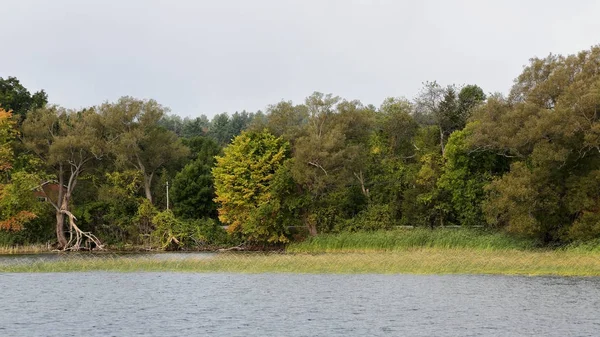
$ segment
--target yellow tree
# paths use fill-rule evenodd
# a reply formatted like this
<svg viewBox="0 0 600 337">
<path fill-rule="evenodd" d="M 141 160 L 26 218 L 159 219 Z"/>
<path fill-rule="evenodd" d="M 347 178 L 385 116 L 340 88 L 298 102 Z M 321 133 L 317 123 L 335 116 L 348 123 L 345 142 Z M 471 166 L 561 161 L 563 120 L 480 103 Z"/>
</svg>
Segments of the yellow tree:
<svg viewBox="0 0 600 337">
<path fill-rule="evenodd" d="M 223 156 L 216 157 L 217 161 L 216 167 L 212 171 L 214 178 L 216 201 L 219 205 L 219 218 L 224 224 L 229 226 L 228 232 L 239 234 L 249 241 L 265 241 L 273 243 L 288 241 L 285 236 L 286 228 L 280 221 L 276 221 L 276 214 L 266 215 L 263 207 L 277 202 L 275 193 L 272 193 L 271 184 L 276 177 L 277 172 L 282 166 L 288 154 L 289 146 L 287 142 L 280 137 L 278 138 L 265 131 L 260 133 L 244 132 L 235 138 L 230 145 L 225 148 Z"/>
<path fill-rule="evenodd" d="M 11 144 L 15 136 L 14 121 L 12 118 L 12 113 L 1 108 L 0 109 L 0 172 L 8 171 L 11 167 L 12 159 L 13 155 L 12 148 Z"/>
</svg>

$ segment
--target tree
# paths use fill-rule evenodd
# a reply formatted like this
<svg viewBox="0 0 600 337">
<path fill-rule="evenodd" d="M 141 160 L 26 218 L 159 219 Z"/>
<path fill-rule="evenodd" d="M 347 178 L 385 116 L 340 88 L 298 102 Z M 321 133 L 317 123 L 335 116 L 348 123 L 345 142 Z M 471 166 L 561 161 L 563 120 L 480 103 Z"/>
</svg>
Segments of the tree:
<svg viewBox="0 0 600 337">
<path fill-rule="evenodd" d="M 304 191 L 308 193 L 312 202 L 304 211 L 303 218 L 310 235 L 316 235 L 320 223 L 332 223 L 330 215 L 326 215 L 330 220 L 322 219 L 316 212 L 316 208 L 324 208 L 320 204 L 328 201 L 340 200 L 339 196 L 333 199 L 327 197 L 333 191 L 337 189 L 345 189 L 349 185 L 359 185 L 364 198 L 368 198 L 367 179 L 365 170 L 368 138 L 372 130 L 374 111 L 367 109 L 357 101 L 344 101 L 340 102 L 340 98 L 320 93 L 315 93 L 306 99 L 305 104 L 309 113 L 308 121 L 302 134 L 294 143 L 294 158 L 291 173 L 294 179 Z M 338 205 L 329 204 L 330 209 L 339 209 Z M 354 209 L 349 213 L 354 213 L 359 210 Z"/>
<path fill-rule="evenodd" d="M 245 111 L 240 112 L 242 113 L 236 112 L 230 116 L 225 113 L 215 115 L 211 122 L 210 127 L 206 135 L 214 139 L 219 145 L 224 146 L 229 143 L 230 143 L 233 138 L 238 135 L 250 125 L 254 116 L 253 114 Z"/>
<path fill-rule="evenodd" d="M 144 190 L 146 198 L 152 202 L 152 185 L 153 179 L 157 173 L 166 166 L 188 156 L 189 150 L 182 143 L 176 134 L 161 127 L 158 123 L 168 110 L 153 100 L 141 100 L 130 97 L 122 97 L 115 103 L 106 103 L 99 107 L 99 113 L 106 119 L 108 128 L 114 140 L 111 144 L 110 149 L 120 166 L 133 167 L 142 173 L 144 180 Z"/>
<path fill-rule="evenodd" d="M 191 149 L 193 161 L 189 163 L 174 177 L 171 193 L 174 206 L 173 213 L 178 216 L 189 219 L 197 219 L 205 217 L 216 218 L 217 214 L 217 207 L 213 200 L 215 197 L 213 181 L 211 171 L 215 163 L 215 156 L 219 154 L 220 150 L 217 144 L 211 139 L 203 137 L 195 137 L 185 142 Z"/>
<path fill-rule="evenodd" d="M 1 107 L 8 111 L 12 110 L 13 113 L 21 120 L 23 119 L 28 111 L 45 106 L 48 102 L 48 97 L 44 90 L 40 90 L 32 95 L 20 82 L 16 77 L 9 77 L 4 79 L 0 76 L 0 107 Z"/>
<path fill-rule="evenodd" d="M 449 137 L 446 149 L 443 171 L 436 185 L 449 196 L 447 201 L 449 205 L 450 220 L 454 220 L 465 226 L 476 226 L 485 224 L 485 219 L 483 213 L 482 204 L 486 196 L 484 188 L 495 178 L 508 171 L 510 163 L 509 159 L 489 151 L 473 151 L 469 148 L 468 139 L 472 132 L 473 125 L 468 125 L 465 129 L 455 132 Z"/>
<path fill-rule="evenodd" d="M 75 217 L 71 212 L 72 196 L 80 176 L 95 161 L 103 158 L 106 153 L 106 138 L 103 120 L 94 109 L 88 109 L 81 111 L 68 111 L 55 105 L 33 111 L 28 114 L 23 126 L 23 134 L 22 139 L 27 148 L 37 154 L 47 166 L 56 175 L 58 186 L 58 197 L 56 202 L 51 201 L 56 211 L 56 232 L 59 248 L 77 250 L 81 247 L 84 238 L 94 242 L 98 247 L 102 246 L 100 242 L 93 234 L 81 231 L 75 223 Z M 65 215 L 69 220 L 69 239 L 66 238 L 64 225 Z"/>
<path fill-rule="evenodd" d="M 205 136 L 209 129 L 210 123 L 208 119 L 205 115 L 200 115 L 202 116 L 192 119 L 184 118 L 183 122 L 182 133 L 182 137 L 187 138 L 191 138 L 199 136 Z"/>
<path fill-rule="evenodd" d="M 0 179 L 0 230 L 17 231 L 21 230 L 26 223 L 34 219 L 39 208 L 39 203 L 35 202 L 32 191 L 37 184 L 38 176 L 27 172 L 11 172 L 14 156 L 12 147 L 17 135 L 15 128 L 16 123 L 11 114 L 0 107 L 0 174 L 6 174 L 7 180 Z"/>
<path fill-rule="evenodd" d="M 12 167 L 13 157 L 13 151 L 12 144 L 16 136 L 15 123 L 12 117 L 12 113 L 1 108 L 0 109 L 0 173 L 6 172 Z"/>
<path fill-rule="evenodd" d="M 575 55 L 565 56 L 551 55 L 542 59 L 534 58 L 516 80 L 508 98 L 494 96 L 475 114 L 476 121 L 470 141 L 472 151 L 490 151 L 513 159 L 510 171 L 492 182 L 487 189 L 490 195 L 484 206 L 485 214 L 490 225 L 504 228 L 509 231 L 535 237 L 547 243 L 573 239 L 572 234 L 586 232 L 585 237 L 600 236 L 600 230 L 592 223 L 599 211 L 595 206 L 597 194 L 577 191 L 583 186 L 593 186 L 597 168 L 600 163 L 600 60 L 600 45 Z"/>
<path fill-rule="evenodd" d="M 415 100 L 415 117 L 425 125 L 436 125 L 439 132 L 439 145 L 441 150 L 441 154 L 444 155 L 447 139 L 451 133 L 464 127 L 473 109 L 485 100 L 485 96 L 480 88 L 475 85 L 469 85 L 462 88 L 458 94 L 455 86 L 451 85 L 444 88 L 435 82 L 426 82 Z"/>
<path fill-rule="evenodd" d="M 289 146 L 287 142 L 266 132 L 256 133 L 244 132 L 233 140 L 231 144 L 224 149 L 223 155 L 216 158 L 217 163 L 213 170 L 216 196 L 215 200 L 219 205 L 219 218 L 223 224 L 228 225 L 229 233 L 236 233 L 253 242 L 267 242 L 272 243 L 287 242 L 287 229 L 284 223 L 273 221 L 276 217 L 276 213 L 264 211 L 274 200 L 274 195 L 271 191 L 271 184 L 275 178 L 279 169 L 283 166 L 289 152 Z"/>
<path fill-rule="evenodd" d="M 295 105 L 290 101 L 283 101 L 269 107 L 266 113 L 268 113 L 265 125 L 260 126 L 268 129 L 273 134 L 277 136 L 281 136 L 292 143 L 300 136 L 304 128 L 308 122 L 308 111 L 306 105 Z"/>
<path fill-rule="evenodd" d="M 390 221 L 395 222 L 401 219 L 402 215 L 401 206 L 404 198 L 404 194 L 409 187 L 414 185 L 412 177 L 420 151 L 414 142 L 419 126 L 411 115 L 413 107 L 405 98 L 387 98 L 376 113 L 375 124 L 375 129 L 369 140 L 367 175 L 371 178 L 369 207 L 381 210 L 385 209 L 388 213 Z"/>
</svg>

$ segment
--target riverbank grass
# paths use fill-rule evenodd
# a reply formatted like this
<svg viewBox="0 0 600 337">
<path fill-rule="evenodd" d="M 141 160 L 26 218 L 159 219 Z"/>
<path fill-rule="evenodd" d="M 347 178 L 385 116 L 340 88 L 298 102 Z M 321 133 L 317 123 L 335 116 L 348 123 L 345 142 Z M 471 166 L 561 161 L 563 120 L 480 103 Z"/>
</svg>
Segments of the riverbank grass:
<svg viewBox="0 0 600 337">
<path fill-rule="evenodd" d="M 527 239 L 513 237 L 501 232 L 494 232 L 481 229 L 458 228 L 441 228 L 433 230 L 421 228 L 399 230 L 387 231 L 329 234 L 321 235 L 296 243 L 292 243 L 287 247 L 286 252 L 306 253 L 351 252 L 367 252 L 382 251 L 391 252 L 404 251 L 408 249 L 425 248 L 454 249 L 459 248 L 465 249 L 488 250 L 534 250 L 538 245 L 535 241 Z"/>
<path fill-rule="evenodd" d="M 367 273 L 388 274 L 485 274 L 518 275 L 600 276 L 600 254 L 563 251 L 540 251 L 452 249 L 424 248 L 395 252 L 309 254 L 303 253 L 292 254 L 260 253 L 241 254 L 237 253 L 222 253 L 202 258 L 163 260 L 123 257 L 81 258 L 77 257 L 54 261 L 43 261 L 24 264 L 20 263 L 0 265 L 0 272 L 82 272 L 99 271 L 122 272 L 214 272 L 237 273 L 291 273 L 330 274 L 363 274 Z"/>
</svg>

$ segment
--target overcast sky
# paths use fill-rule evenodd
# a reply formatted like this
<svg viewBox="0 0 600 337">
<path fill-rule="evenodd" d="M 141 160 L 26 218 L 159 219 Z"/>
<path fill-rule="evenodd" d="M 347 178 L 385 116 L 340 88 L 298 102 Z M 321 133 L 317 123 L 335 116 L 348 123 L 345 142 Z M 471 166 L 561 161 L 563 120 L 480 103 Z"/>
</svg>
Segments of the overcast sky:
<svg viewBox="0 0 600 337">
<path fill-rule="evenodd" d="M 378 106 L 388 96 L 414 97 L 424 81 L 435 80 L 442 84 L 477 84 L 487 92 L 508 92 L 513 80 L 532 56 L 544 57 L 550 53 L 571 54 L 600 43 L 600 1 L 517 1 L 497 0 L 493 1 L 277 0 L 152 1 L 148 0 L 0 0 L 1 28 L 0 77 L 16 76 L 31 92 L 44 88 L 51 101 L 69 108 L 77 108 L 94 105 L 126 95 L 142 98 L 154 98 L 180 116 L 213 115 L 220 112 L 255 111 L 284 99 L 299 103 L 315 90 Z"/>
</svg>

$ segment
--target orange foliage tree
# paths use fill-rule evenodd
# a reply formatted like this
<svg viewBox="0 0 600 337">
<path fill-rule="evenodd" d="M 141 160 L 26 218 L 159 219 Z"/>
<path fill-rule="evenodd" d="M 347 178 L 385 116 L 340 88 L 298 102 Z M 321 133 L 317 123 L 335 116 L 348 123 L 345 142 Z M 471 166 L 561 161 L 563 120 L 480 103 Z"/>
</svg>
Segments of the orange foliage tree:
<svg viewBox="0 0 600 337">
<path fill-rule="evenodd" d="M 12 174 L 9 182 L 8 178 L 8 174 L 11 169 L 14 156 L 12 147 L 12 143 L 16 136 L 15 122 L 10 111 L 0 108 L 0 173 L 2 177 L 0 181 L 0 230 L 17 231 L 23 229 L 23 225 L 36 217 L 34 210 L 36 205 L 33 201 L 33 195 L 31 191 L 35 186 L 38 180 L 36 175 L 23 172 L 19 172 Z"/>
</svg>

